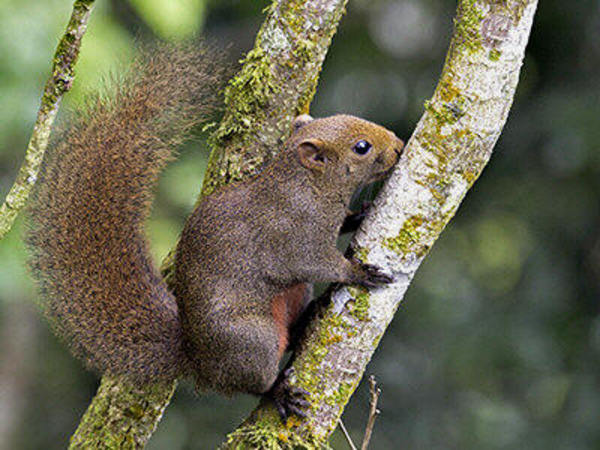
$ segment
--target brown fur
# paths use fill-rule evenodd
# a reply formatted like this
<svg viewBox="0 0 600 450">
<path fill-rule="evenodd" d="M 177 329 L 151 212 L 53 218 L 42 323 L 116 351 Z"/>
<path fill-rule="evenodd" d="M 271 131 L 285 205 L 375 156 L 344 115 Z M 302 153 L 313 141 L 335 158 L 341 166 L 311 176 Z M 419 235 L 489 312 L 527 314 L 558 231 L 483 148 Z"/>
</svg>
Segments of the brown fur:
<svg viewBox="0 0 600 450">
<path fill-rule="evenodd" d="M 300 116 L 279 158 L 253 179 L 221 189 L 204 198 L 186 222 L 176 254 L 174 297 L 151 263 L 143 231 L 157 177 L 188 130 L 212 110 L 219 69 L 212 56 L 202 57 L 193 52 L 162 48 L 134 66 L 123 85 L 107 96 L 92 101 L 89 111 L 81 113 L 49 157 L 31 213 L 32 229 L 29 234 L 33 270 L 44 294 L 44 310 L 59 333 L 89 366 L 114 374 L 126 374 L 139 381 L 171 379 L 185 373 L 194 373 L 198 387 L 225 392 L 266 393 L 273 385 L 283 351 L 288 347 L 289 333 L 307 303 L 312 282 L 337 282 L 370 285 L 390 281 L 374 268 L 345 258 L 336 248 L 336 242 L 352 193 L 361 185 L 383 177 L 397 160 L 403 144 L 394 134 L 377 125 L 351 116 L 340 115 L 322 119 Z M 372 143 L 372 151 L 361 157 L 352 150 L 356 142 L 363 139 Z"/>
<path fill-rule="evenodd" d="M 57 332 L 88 365 L 102 372 L 127 373 L 143 380 L 174 377 L 179 374 L 185 357 L 181 349 L 181 329 L 176 302 L 152 264 L 143 233 L 143 223 L 150 210 L 153 190 L 160 172 L 172 156 L 172 152 L 192 127 L 216 110 L 215 87 L 219 82 L 222 64 L 204 47 L 172 47 L 164 45 L 137 60 L 116 86 L 108 87 L 109 92 L 91 99 L 86 110 L 77 112 L 58 145 L 50 151 L 30 214 L 32 228 L 28 234 L 29 246 L 33 253 L 31 263 L 43 294 L 42 307 Z"/>
<path fill-rule="evenodd" d="M 300 283 L 328 282 L 359 283 L 367 282 L 371 276 L 359 263 L 347 259 L 336 249 L 336 242 L 352 194 L 361 185 L 382 177 L 397 160 L 403 144 L 394 134 L 375 124 L 350 116 L 338 116 L 302 122 L 288 140 L 279 158 L 253 179 L 226 187 L 204 198 L 186 222 L 176 254 L 175 289 L 184 331 L 185 349 L 192 362 L 197 386 L 227 393 L 240 392 L 264 393 L 271 387 L 276 377 L 282 349 L 287 341 L 290 326 L 286 298 L 293 306 L 298 295 L 291 290 Z M 360 139 L 370 140 L 374 148 L 368 155 L 358 156 L 351 148 Z"/>
<path fill-rule="evenodd" d="M 290 335 L 290 331 L 298 319 L 310 300 L 312 290 L 308 284 L 304 283 L 299 283 L 275 295 L 272 300 L 272 316 L 278 332 L 278 357 L 280 360 L 288 347 Z"/>
</svg>

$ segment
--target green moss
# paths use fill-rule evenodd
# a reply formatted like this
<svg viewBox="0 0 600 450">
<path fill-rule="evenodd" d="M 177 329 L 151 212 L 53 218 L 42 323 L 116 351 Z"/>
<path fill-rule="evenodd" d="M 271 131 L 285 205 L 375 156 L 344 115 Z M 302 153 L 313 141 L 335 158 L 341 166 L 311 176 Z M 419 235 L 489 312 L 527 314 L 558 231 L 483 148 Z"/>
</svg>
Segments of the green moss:
<svg viewBox="0 0 600 450">
<path fill-rule="evenodd" d="M 266 53 L 261 47 L 257 46 L 247 54 L 244 59 L 239 62 L 244 66 L 237 76 L 231 79 L 224 92 L 225 102 L 228 106 L 230 113 L 224 117 L 220 125 L 211 136 L 211 145 L 215 146 L 234 135 L 247 133 L 264 113 L 261 108 L 268 103 L 268 98 L 275 88 L 270 59 Z"/>
<path fill-rule="evenodd" d="M 461 92 L 452 82 L 450 77 L 445 74 L 440 81 L 436 89 L 433 99 L 425 102 L 424 106 L 426 111 L 430 112 L 437 123 L 436 128 L 439 132 L 443 125 L 452 124 L 464 116 L 468 102 L 466 98 L 462 96 Z"/>
<path fill-rule="evenodd" d="M 469 186 L 470 186 L 475 182 L 479 175 L 480 174 L 471 169 L 466 169 L 462 174 L 464 179 L 468 182 Z"/>
<path fill-rule="evenodd" d="M 328 398 L 327 397 L 326 403 L 331 406 L 338 405 L 345 405 L 351 396 L 355 389 L 357 382 L 341 382 L 339 385 L 337 390 Z"/>
<path fill-rule="evenodd" d="M 370 293 L 366 289 L 362 288 L 349 287 L 348 290 L 354 299 L 354 301 L 348 303 L 351 315 L 355 318 L 360 321 L 366 321 L 368 318 L 368 313 L 370 305 Z"/>
<path fill-rule="evenodd" d="M 130 385 L 126 380 L 105 375 L 96 396 L 88 408 L 70 442 L 69 449 L 92 448 L 115 448 L 130 449 L 139 448 L 146 442 L 163 413 L 163 407 L 167 404 L 175 389 L 175 384 L 163 385 L 165 384 L 147 385 L 142 388 Z M 161 405 L 158 408 L 152 405 Z"/>
<path fill-rule="evenodd" d="M 455 101 L 447 103 L 442 103 L 441 107 L 437 107 L 433 101 L 429 100 L 425 102 L 424 106 L 427 111 L 431 113 L 440 126 L 448 124 L 453 124 L 465 114 L 465 108 L 464 110 L 465 100 L 463 99 L 459 99 Z"/>
<path fill-rule="evenodd" d="M 303 369 L 297 373 L 300 386 L 311 393 L 311 400 L 314 404 L 318 404 L 322 399 L 324 390 L 319 387 L 320 378 L 315 377 L 311 374 L 318 373 L 317 369 L 320 365 L 323 359 L 329 353 L 329 348 L 333 343 L 338 342 L 342 339 L 340 332 L 345 326 L 341 317 L 336 315 L 328 315 L 327 318 L 322 320 L 319 325 L 316 344 L 312 352 L 305 354 L 301 362 Z"/>
<path fill-rule="evenodd" d="M 254 425 L 244 425 L 239 428 L 228 436 L 226 443 L 221 447 L 224 449 L 247 450 L 260 449 L 283 450 L 300 450 L 329 449 L 331 448 L 327 442 L 318 440 L 311 434 L 307 435 L 296 433 L 293 426 L 283 428 L 279 424 L 275 427 L 273 424 L 262 421 Z"/>
<path fill-rule="evenodd" d="M 355 249 L 354 254 L 355 258 L 364 263 L 366 263 L 370 251 L 371 250 L 366 247 L 361 247 L 357 249 Z"/>
<path fill-rule="evenodd" d="M 355 337 L 358 333 L 355 329 L 351 329 L 347 331 L 346 336 L 349 339 Z"/>
<path fill-rule="evenodd" d="M 480 27 L 483 14 L 477 6 L 477 0 L 463 0 L 459 2 L 457 17 L 454 20 L 454 41 L 455 49 L 460 51 L 465 50 L 469 53 L 477 52 L 483 48 L 481 41 Z"/>
<path fill-rule="evenodd" d="M 233 133 L 242 133 L 252 128 L 252 123 L 257 119 L 253 116 L 268 102 L 268 98 L 275 88 L 270 59 L 266 52 L 258 45 L 248 53 L 244 59 L 239 62 L 244 65 L 240 73 L 230 81 L 225 91 L 225 103 L 229 106 L 228 110 L 233 111 L 226 127 L 221 125 L 217 131 L 218 138 L 224 138 Z"/>
<path fill-rule="evenodd" d="M 333 391 L 328 386 L 324 386 L 322 382 L 331 378 L 333 369 L 321 366 L 323 360 L 328 353 L 331 346 L 349 337 L 356 336 L 356 330 L 353 321 L 349 321 L 341 315 L 327 315 L 320 321 L 316 332 L 317 342 L 310 345 L 313 350 L 309 353 L 304 353 L 301 360 L 298 360 L 296 365 L 297 369 L 298 385 L 311 393 L 309 400 L 314 408 L 324 403 L 331 406 L 338 405 L 341 409 L 346 404 L 355 388 L 358 381 L 351 383 L 341 383 L 337 389 Z M 368 320 L 368 313 L 370 305 L 370 293 L 362 288 L 351 287 L 347 289 L 354 299 L 347 304 L 351 316 L 360 321 Z M 311 375 L 318 373 L 318 376 Z"/>
<path fill-rule="evenodd" d="M 316 43 L 308 39 L 299 38 L 295 41 L 294 54 L 301 62 L 309 62 L 314 60 L 314 54 L 317 47 Z"/>
<path fill-rule="evenodd" d="M 483 16 L 482 12 L 477 6 L 477 0 L 462 0 L 459 4 L 457 17 L 455 20 L 455 41 L 454 39 L 455 49 L 460 51 L 465 50 L 469 53 L 473 53 L 479 51 L 483 48 L 480 31 L 481 23 Z"/>
<path fill-rule="evenodd" d="M 340 400 L 349 399 L 349 398 L 353 392 L 356 385 L 356 382 L 344 382 L 339 385 L 338 390 L 338 397 Z"/>
<path fill-rule="evenodd" d="M 382 243 L 383 246 L 401 255 L 406 255 L 409 253 L 416 253 L 419 257 L 428 249 L 423 249 L 422 244 L 420 244 L 422 233 L 419 229 L 425 221 L 422 216 L 412 216 L 406 220 L 398 234 L 394 237 L 384 239 Z"/>
<path fill-rule="evenodd" d="M 502 53 L 500 50 L 496 49 L 491 49 L 488 54 L 488 59 L 495 62 L 496 61 L 498 61 Z"/>
<path fill-rule="evenodd" d="M 439 85 L 434 96 L 435 101 L 439 103 L 441 98 L 450 100 L 450 104 L 457 106 L 456 110 L 451 110 L 445 103 L 442 109 L 433 107 L 433 101 L 427 105 L 427 110 L 430 114 L 428 118 L 429 122 L 422 132 L 418 135 L 418 140 L 422 148 L 436 156 L 436 163 L 428 163 L 432 170 L 423 178 L 418 183 L 428 188 L 435 199 L 442 204 L 446 198 L 446 188 L 452 184 L 452 177 L 456 174 L 461 172 L 467 181 L 472 182 L 478 175 L 469 167 L 459 167 L 453 166 L 449 169 L 448 162 L 453 156 L 454 149 L 463 148 L 469 148 L 476 136 L 468 129 L 449 126 L 454 124 L 466 111 L 469 103 L 447 79 L 449 75 L 446 73 Z"/>
<path fill-rule="evenodd" d="M 446 77 L 441 79 L 436 89 L 436 94 L 439 99 L 445 103 L 449 103 L 460 97 L 460 91 L 457 87 L 453 85 L 448 77 Z"/>
<path fill-rule="evenodd" d="M 430 113 L 438 122 L 443 124 L 448 123 L 452 123 L 455 121 L 450 113 L 440 108 L 437 108 L 435 104 L 432 100 L 427 100 L 424 104 L 424 109 Z"/>
<path fill-rule="evenodd" d="M 209 145 L 212 149 L 225 147 L 228 142 L 237 138 L 237 147 L 241 151 L 234 151 L 230 153 L 226 167 L 215 160 L 225 157 L 222 152 L 212 151 L 210 157 L 202 193 L 206 196 L 219 186 L 242 178 L 242 168 L 245 173 L 254 173 L 263 166 L 264 157 L 256 157 L 252 161 L 243 159 L 242 149 L 248 144 L 243 140 L 259 134 L 260 124 L 266 122 L 266 106 L 276 86 L 271 68 L 272 62 L 269 56 L 259 44 L 240 61 L 243 65 L 241 71 L 230 81 L 224 92 L 225 102 L 228 112 L 208 139 Z M 236 157 L 241 163 L 236 163 Z"/>
<path fill-rule="evenodd" d="M 428 242 L 432 242 L 441 232 L 450 219 L 454 214 L 455 208 L 437 217 L 426 221 L 420 216 L 414 216 L 406 220 L 397 236 L 384 239 L 383 246 L 397 253 L 402 256 L 412 253 L 419 257 L 423 257 L 430 249 Z"/>
<path fill-rule="evenodd" d="M 317 341 L 310 346 L 314 349 L 309 353 L 304 353 L 302 357 L 296 364 L 297 369 L 298 385 L 311 393 L 309 400 L 314 408 L 323 403 L 331 405 L 337 404 L 342 407 L 349 399 L 351 392 L 341 399 L 339 390 L 332 392 L 328 387 L 322 385 L 323 381 L 330 378 L 332 369 L 320 366 L 332 345 L 342 341 L 346 337 L 350 335 L 356 335 L 353 325 L 340 315 L 328 315 L 319 322 L 316 332 Z M 355 299 L 354 303 L 349 305 L 351 315 L 358 320 L 368 320 L 369 293 L 360 288 L 348 288 Z M 318 373 L 318 376 L 311 375 Z"/>
<path fill-rule="evenodd" d="M 262 13 L 268 15 L 273 14 L 276 9 L 278 4 L 276 3 L 278 2 L 272 2 L 264 8 L 263 7 Z"/>
<path fill-rule="evenodd" d="M 311 79 L 307 80 L 306 87 L 302 92 L 298 100 L 296 111 L 295 110 L 296 115 L 309 113 L 310 104 L 315 95 L 320 73 L 319 69 Z M 315 54 L 317 47 L 314 42 L 306 39 L 297 39 L 295 43 L 296 45 L 293 51 L 297 61 L 302 62 L 302 65 L 315 60 Z"/>
<path fill-rule="evenodd" d="M 142 406 L 138 404 L 135 404 L 128 407 L 128 408 L 124 410 L 124 414 L 127 416 L 137 420 L 141 418 L 145 414 L 145 410 Z"/>
<path fill-rule="evenodd" d="M 268 8 L 269 14 L 273 16 L 273 20 L 286 25 L 282 29 L 287 35 L 288 40 L 293 46 L 291 51 L 294 58 L 289 60 L 287 63 L 289 67 L 291 76 L 303 79 L 306 75 L 297 71 L 297 67 L 303 67 L 315 61 L 318 57 L 319 46 L 314 39 L 308 39 L 304 37 L 307 33 L 305 28 L 306 20 L 304 16 L 307 12 L 305 2 L 300 0 L 288 1 L 280 7 L 272 7 Z M 294 112 L 297 115 L 309 112 L 310 103 L 315 94 L 319 73 L 317 71 L 312 79 L 306 80 L 305 87 L 300 90 L 301 94 Z M 279 129 L 285 129 L 285 126 Z"/>
<path fill-rule="evenodd" d="M 291 1 L 284 2 L 284 7 L 280 8 L 283 21 L 296 36 L 302 35 L 304 31 L 303 27 L 305 23 L 304 15 L 306 13 L 303 0 L 295 0 Z"/>
<path fill-rule="evenodd" d="M 383 333 L 379 334 L 373 339 L 372 347 L 374 348 L 377 348 L 382 337 L 383 337 Z"/>
</svg>

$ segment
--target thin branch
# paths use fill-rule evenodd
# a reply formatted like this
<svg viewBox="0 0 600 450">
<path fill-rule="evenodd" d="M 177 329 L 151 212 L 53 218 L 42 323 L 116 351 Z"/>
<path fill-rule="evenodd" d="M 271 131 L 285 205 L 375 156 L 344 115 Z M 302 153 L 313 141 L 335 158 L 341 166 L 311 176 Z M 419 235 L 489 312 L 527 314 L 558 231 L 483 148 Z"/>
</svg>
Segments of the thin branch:
<svg viewBox="0 0 600 450">
<path fill-rule="evenodd" d="M 340 418 L 339 422 L 339 426 L 347 442 L 352 450 L 358 450 L 351 438 L 341 418 Z"/>
<path fill-rule="evenodd" d="M 344 286 L 332 294 L 332 303 L 313 320 L 293 363 L 296 375 L 290 382 L 312 393 L 306 417 L 281 424 L 277 419 L 277 414 L 269 404 L 262 403 L 235 433 L 244 439 L 228 438 L 228 443 L 248 443 L 253 432 L 271 445 L 290 448 L 290 439 L 302 439 L 306 447 L 324 446 L 337 424 L 345 406 L 356 388 L 372 355 L 398 307 L 420 264 L 487 163 L 504 125 L 513 99 L 538 0 L 459 0 L 452 39 L 441 77 L 432 99 L 425 104 L 425 112 L 406 147 L 403 157 L 377 199 L 370 215 L 363 224 L 354 241 L 357 256 L 366 262 L 377 265 L 394 275 L 395 283 L 372 291 Z"/>
<path fill-rule="evenodd" d="M 53 58 L 52 74 L 46 83 L 36 121 L 25 155 L 24 161 L 13 185 L 8 193 L 4 202 L 0 207 L 0 240 L 4 237 L 10 230 L 19 212 L 23 208 L 36 181 L 43 157 L 48 144 L 52 126 L 59 109 L 63 95 L 71 88 L 74 77 L 74 67 L 77 61 L 83 36 L 87 28 L 87 24 L 94 5 L 94 0 L 76 0 L 73 7 L 73 11 L 65 32 L 58 45 Z"/>
<path fill-rule="evenodd" d="M 292 120 L 300 111 L 306 111 L 313 96 L 321 66 L 344 9 L 347 0 L 314 0 L 303 2 L 292 0 L 275 0 L 268 9 L 267 17 L 257 36 L 255 46 L 248 54 L 240 71 L 231 81 L 226 96 L 226 114 L 212 139 L 213 147 L 203 189 L 203 195 L 219 185 L 253 174 L 265 165 L 279 149 L 278 143 L 282 136 L 288 134 Z M 120 379 L 104 376 L 97 393 L 83 417 L 71 441 L 71 448 L 143 448 L 150 438 L 168 403 L 175 388 L 175 384 L 135 387 Z M 163 262 L 161 270 L 167 282 L 171 280 L 173 266 L 172 252 Z"/>
<path fill-rule="evenodd" d="M 370 406 L 369 415 L 366 428 L 361 447 L 361 450 L 367 450 L 371 437 L 374 427 L 375 421 L 377 417 L 380 413 L 380 411 L 377 407 L 379 396 L 380 398 L 381 391 L 378 387 L 374 376 L 372 374 L 369 378 Z"/>
</svg>

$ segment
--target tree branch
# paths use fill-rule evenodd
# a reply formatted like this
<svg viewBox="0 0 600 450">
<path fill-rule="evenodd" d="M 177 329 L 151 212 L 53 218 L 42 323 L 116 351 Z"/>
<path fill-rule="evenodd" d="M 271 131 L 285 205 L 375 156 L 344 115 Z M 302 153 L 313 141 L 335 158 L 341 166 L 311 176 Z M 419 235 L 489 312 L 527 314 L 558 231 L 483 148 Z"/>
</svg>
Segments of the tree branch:
<svg viewBox="0 0 600 450">
<path fill-rule="evenodd" d="M 0 240 L 4 237 L 10 230 L 19 212 L 23 208 L 36 181 L 43 157 L 48 144 L 52 126 L 56 117 L 63 95 L 71 88 L 74 77 L 73 69 L 78 57 L 83 36 L 87 28 L 87 24 L 94 5 L 94 0 L 76 0 L 73 7 L 73 11 L 65 32 L 58 45 L 53 58 L 52 74 L 46 83 L 34 128 L 25 155 L 24 161 L 18 173 L 16 180 L 8 193 L 4 202 L 0 207 Z"/>
<path fill-rule="evenodd" d="M 268 9 L 267 17 L 257 36 L 254 48 L 249 52 L 239 73 L 231 80 L 226 93 L 226 114 L 211 139 L 213 147 L 203 189 L 203 196 L 219 185 L 251 175 L 266 165 L 281 147 L 278 143 L 289 133 L 292 120 L 299 112 L 306 111 L 314 93 L 322 63 L 343 12 L 347 0 L 314 0 L 302 2 L 291 0 L 275 0 Z M 104 376 L 98 391 L 84 415 L 77 430 L 71 439 L 71 449 L 88 448 L 143 448 L 151 436 L 171 398 L 175 384 L 134 387 L 122 379 Z M 161 270 L 168 283 L 172 277 L 172 253 L 165 259 Z"/>
<path fill-rule="evenodd" d="M 202 191 L 204 196 L 219 186 L 257 173 L 274 158 L 281 149 L 281 144 L 289 134 L 292 121 L 299 114 L 308 112 L 309 106 L 315 92 L 319 74 L 333 35 L 342 16 L 347 0 L 312 0 L 300 2 L 291 0 L 273 2 L 268 9 L 268 15 L 257 36 L 255 46 L 245 57 L 241 71 L 230 83 L 225 93 L 226 114 L 211 139 L 213 147 Z"/>
<path fill-rule="evenodd" d="M 139 387 L 128 383 L 126 379 L 117 377 L 104 376 L 93 400 L 81 420 L 79 425 L 70 442 L 69 449 L 136 449 L 144 447 L 155 429 L 175 390 L 176 383 L 149 385 Z"/>
<path fill-rule="evenodd" d="M 432 98 L 425 105 L 425 111 L 406 148 L 404 155 L 376 201 L 371 213 L 357 234 L 354 243 L 355 252 L 363 261 L 383 267 L 385 271 L 394 274 L 395 282 L 387 287 L 368 291 L 352 287 L 343 287 L 332 294 L 332 302 L 312 323 L 294 361 L 296 376 L 293 383 L 311 392 L 307 418 L 290 420 L 283 425 L 271 405 L 264 403 L 226 440 L 228 448 L 250 448 L 256 441 L 270 448 L 310 448 L 324 445 L 337 424 L 345 406 L 358 384 L 371 357 L 424 257 L 456 211 L 464 196 L 481 173 L 502 130 L 512 102 L 538 0 L 460 0 L 450 47 L 440 80 Z"/>
<path fill-rule="evenodd" d="M 378 401 L 381 393 L 381 389 L 377 387 L 377 384 L 374 376 L 372 374 L 369 378 L 369 383 L 370 403 L 369 414 L 366 428 L 361 447 L 361 450 L 367 450 L 368 448 L 374 427 L 375 421 L 380 412 L 377 407 Z"/>
</svg>

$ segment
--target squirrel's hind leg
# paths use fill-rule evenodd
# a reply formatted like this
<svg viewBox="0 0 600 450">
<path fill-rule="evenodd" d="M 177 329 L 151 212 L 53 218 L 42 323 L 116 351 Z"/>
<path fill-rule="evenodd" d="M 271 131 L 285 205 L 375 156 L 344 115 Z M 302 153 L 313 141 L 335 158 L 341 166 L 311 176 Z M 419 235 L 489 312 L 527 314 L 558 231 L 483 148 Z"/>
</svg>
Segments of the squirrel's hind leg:
<svg viewBox="0 0 600 450">
<path fill-rule="evenodd" d="M 244 318 L 215 321 L 221 323 L 221 327 L 211 327 L 211 340 L 214 344 L 212 350 L 213 358 L 211 371 L 209 368 L 210 382 L 216 390 L 229 394 L 238 392 L 262 395 L 271 388 L 277 377 L 280 357 L 279 348 L 279 337 L 272 321 L 260 316 L 253 316 Z M 206 361 L 200 361 L 201 366 L 207 367 Z"/>
<path fill-rule="evenodd" d="M 279 374 L 279 364 L 282 353 L 281 338 L 278 334 L 274 321 L 263 316 L 253 316 L 252 318 L 224 321 L 231 325 L 219 331 L 214 337 L 229 344 L 218 349 L 218 356 L 215 361 L 216 370 L 212 371 L 215 376 L 212 382 L 216 389 L 226 393 L 244 392 L 265 397 L 272 401 L 284 421 L 291 414 L 303 415 L 302 411 L 308 404 L 304 397 L 309 393 L 289 384 L 290 368 Z"/>
</svg>

